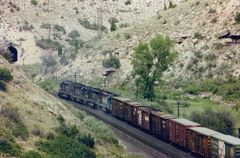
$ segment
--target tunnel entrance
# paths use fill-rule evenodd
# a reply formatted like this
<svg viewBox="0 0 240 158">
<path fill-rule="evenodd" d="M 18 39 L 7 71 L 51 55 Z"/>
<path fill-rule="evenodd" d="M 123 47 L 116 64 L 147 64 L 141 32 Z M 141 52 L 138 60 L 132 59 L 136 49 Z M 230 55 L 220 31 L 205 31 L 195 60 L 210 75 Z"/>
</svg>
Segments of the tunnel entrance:
<svg viewBox="0 0 240 158">
<path fill-rule="evenodd" d="M 8 47 L 8 49 L 12 60 L 10 61 L 13 62 L 19 61 L 18 60 L 18 53 L 16 48 L 11 45 Z"/>
</svg>

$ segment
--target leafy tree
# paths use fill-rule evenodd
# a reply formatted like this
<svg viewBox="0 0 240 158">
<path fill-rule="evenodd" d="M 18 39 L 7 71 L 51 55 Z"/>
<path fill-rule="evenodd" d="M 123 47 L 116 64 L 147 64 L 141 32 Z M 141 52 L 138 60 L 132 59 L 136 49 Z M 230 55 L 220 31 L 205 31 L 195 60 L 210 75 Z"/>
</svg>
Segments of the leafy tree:
<svg viewBox="0 0 240 158">
<path fill-rule="evenodd" d="M 140 92 L 143 96 L 145 98 L 151 100 L 155 98 L 155 93 L 154 91 L 155 83 L 160 81 L 161 78 L 164 71 L 168 69 L 169 65 L 173 62 L 175 57 L 175 53 L 171 51 L 171 50 L 173 46 L 173 41 L 171 41 L 169 37 L 165 36 L 158 36 L 151 40 L 149 44 L 145 43 L 140 43 L 134 50 L 133 59 L 132 57 L 133 71 L 133 76 L 136 78 L 135 83 L 139 86 L 140 90 Z"/>
<path fill-rule="evenodd" d="M 116 27 L 115 20 L 111 20 L 111 29 L 110 27 L 111 32 L 116 31 Z"/>
</svg>

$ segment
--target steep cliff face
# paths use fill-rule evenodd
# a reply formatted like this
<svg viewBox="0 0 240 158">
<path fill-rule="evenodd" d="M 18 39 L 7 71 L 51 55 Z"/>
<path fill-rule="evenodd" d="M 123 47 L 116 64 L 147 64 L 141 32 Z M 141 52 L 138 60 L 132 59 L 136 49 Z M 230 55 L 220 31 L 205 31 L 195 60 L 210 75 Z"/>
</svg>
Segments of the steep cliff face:
<svg viewBox="0 0 240 158">
<path fill-rule="evenodd" d="M 119 0 L 115 1 L 95 0 L 66 0 L 62 1 L 54 0 L 41 0 L 31 1 L 25 0 L 21 1 L 15 0 L 1 0 L 0 13 L 1 16 L 0 21 L 0 37 L 3 36 L 12 41 L 20 45 L 19 48 L 21 51 L 19 64 L 32 64 L 37 62 L 41 62 L 40 57 L 45 53 L 51 50 L 43 50 L 35 46 L 36 40 L 43 38 L 55 38 L 56 32 L 54 32 L 54 26 L 59 25 L 63 27 L 67 34 L 73 30 L 78 30 L 81 36 L 80 38 L 86 41 L 96 38 L 98 34 L 97 24 L 102 25 L 109 32 L 110 25 L 109 21 L 112 17 L 117 20 L 117 27 L 124 27 L 153 16 L 160 10 L 164 9 L 164 4 L 169 5 L 169 1 L 161 0 L 147 0 L 149 1 L 141 0 Z M 64 33 L 58 40 L 61 44 L 68 45 L 65 41 L 66 36 Z M 44 24 L 52 24 L 52 29 L 48 29 L 44 28 Z M 173 4 L 178 4 L 184 0 L 172 0 Z M 101 33 L 106 35 L 106 30 Z M 103 11 L 98 11 L 100 9 Z"/>
<path fill-rule="evenodd" d="M 72 78 L 72 74 L 76 72 L 81 79 L 92 80 L 98 79 L 104 82 L 109 79 L 102 76 L 103 67 L 101 62 L 110 56 L 110 54 L 115 55 L 119 58 L 122 66 L 113 76 L 113 84 L 123 81 L 130 76 L 131 69 L 131 55 L 135 46 L 140 42 L 147 42 L 158 34 L 169 36 L 176 41 L 175 50 L 180 54 L 172 67 L 166 73 L 164 77 L 174 79 L 205 78 L 221 76 L 223 78 L 230 75 L 239 76 L 240 72 L 239 63 L 239 44 L 234 44 L 230 39 L 218 39 L 219 33 L 228 29 L 234 34 L 239 34 L 239 25 L 235 20 L 236 13 L 239 9 L 240 2 L 237 0 L 215 0 L 171 1 L 173 5 L 169 8 L 170 1 L 139 1 L 135 0 L 101 1 L 94 0 L 90 1 L 79 0 L 79 1 L 62 1 L 50 0 L 49 7 L 47 1 L 37 0 L 38 4 L 34 5 L 28 1 L 11 1 L 6 0 L 2 2 L 1 11 L 1 26 L 0 33 L 8 39 L 19 42 L 20 56 L 19 64 L 29 64 L 41 62 L 41 55 L 52 54 L 56 58 L 59 64 L 56 69 L 61 78 Z M 69 33 L 73 30 L 78 30 L 80 36 L 76 39 L 82 39 L 85 43 L 77 52 L 73 45 L 69 42 Z M 97 39 L 98 34 L 97 25 L 102 18 L 102 23 L 107 29 L 109 33 L 104 33 L 101 40 Z M 118 31 L 110 32 L 110 25 L 109 20 L 115 18 Z M 66 55 L 60 58 L 57 55 L 59 44 Z M 46 47 L 46 39 L 51 39 L 53 47 Z M 56 32 L 55 25 L 63 26 Z M 99 15 L 98 8 L 102 8 L 103 10 Z M 51 24 L 50 30 L 46 24 Z M 47 77 L 51 76 L 48 72 Z"/>
<path fill-rule="evenodd" d="M 218 39 L 219 34 L 226 31 L 227 29 L 231 31 L 232 34 L 240 34 L 239 25 L 235 20 L 235 17 L 240 6 L 239 2 L 234 0 L 216 2 L 207 0 L 209 1 L 188 1 L 179 5 L 175 8 L 159 12 L 157 16 L 153 18 L 134 25 L 127 28 L 122 29 L 110 34 L 99 41 L 92 42 L 92 48 L 84 50 L 82 54 L 78 56 L 77 60 L 68 65 L 62 71 L 63 74 L 70 74 L 76 71 L 84 77 L 87 78 L 101 78 L 102 60 L 108 57 L 110 53 L 114 54 L 120 58 L 122 67 L 116 72 L 116 78 L 126 79 L 130 75 L 131 67 L 131 55 L 133 52 L 133 48 L 140 42 L 147 42 L 149 41 L 158 34 L 170 36 L 176 43 L 175 45 L 175 49 L 179 54 L 177 59 L 173 65 L 165 74 L 166 79 L 193 79 L 219 77 L 224 78 L 230 75 L 239 76 L 239 60 L 240 56 L 239 47 L 239 43 L 233 43 L 231 39 Z M 126 38 L 127 33 L 131 38 Z"/>
</svg>

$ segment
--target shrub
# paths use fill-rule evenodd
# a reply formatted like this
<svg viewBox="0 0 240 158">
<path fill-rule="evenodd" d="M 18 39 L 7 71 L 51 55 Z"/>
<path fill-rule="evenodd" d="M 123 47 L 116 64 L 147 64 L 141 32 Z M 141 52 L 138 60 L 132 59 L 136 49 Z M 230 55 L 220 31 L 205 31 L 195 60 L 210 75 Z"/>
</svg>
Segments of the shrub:
<svg viewBox="0 0 240 158">
<path fill-rule="evenodd" d="M 0 81 L 8 82 L 13 80 L 13 77 L 11 73 L 8 69 L 4 68 L 0 68 Z"/>
<path fill-rule="evenodd" d="M 125 5 L 131 5 L 131 0 L 126 0 L 125 3 Z"/>
<path fill-rule="evenodd" d="M 79 141 L 87 146 L 91 148 L 95 148 L 94 147 L 95 142 L 93 137 L 89 134 L 87 135 L 85 135 L 79 138 Z"/>
<path fill-rule="evenodd" d="M 235 17 L 235 21 L 239 24 L 240 24 L 240 13 L 238 13 L 240 12 L 236 13 Z"/>
<path fill-rule="evenodd" d="M 85 158 L 95 158 L 96 156 L 94 152 L 93 152 L 88 148 L 84 145 L 79 142 L 74 138 L 66 137 L 68 136 L 61 135 L 52 140 L 42 141 L 37 142 L 36 146 L 37 145 L 39 150 L 44 152 L 50 156 L 52 157 L 59 158 L 74 158 L 78 157 Z"/>
<path fill-rule="evenodd" d="M 170 1 L 169 1 L 169 8 L 175 8 L 176 6 L 177 5 L 172 3 L 174 2 Z"/>
<path fill-rule="evenodd" d="M 128 33 L 124 33 L 124 36 L 126 40 L 131 38 L 131 35 Z"/>
<path fill-rule="evenodd" d="M 79 22 L 84 28 L 92 30 L 98 30 L 98 25 L 95 23 L 91 23 L 87 20 L 89 19 L 84 18 L 86 19 L 78 19 Z M 106 27 L 102 25 L 101 27 L 100 25 L 100 30 L 106 32 L 107 32 L 107 28 Z"/>
<path fill-rule="evenodd" d="M 116 25 L 114 20 L 112 20 L 110 24 L 111 24 L 110 30 L 112 31 L 110 32 L 116 31 Z"/>
<path fill-rule="evenodd" d="M 39 152 L 35 151 L 29 151 L 25 153 L 20 157 L 23 158 L 43 158 L 43 157 Z"/>
<path fill-rule="evenodd" d="M 38 1 L 36 0 L 31 0 L 31 4 L 33 5 L 37 5 L 38 3 Z"/>
<path fill-rule="evenodd" d="M 68 37 L 72 38 L 73 39 L 80 37 L 80 33 L 76 30 L 72 30 L 68 35 Z"/>
<path fill-rule="evenodd" d="M 216 59 L 216 55 L 214 53 L 210 53 L 205 56 L 205 60 L 210 61 L 212 61 Z"/>
<path fill-rule="evenodd" d="M 24 140 L 26 140 L 29 135 L 28 129 L 27 128 L 24 124 L 20 116 L 17 111 L 17 109 L 10 108 L 6 107 L 3 107 L 0 111 L 0 115 L 1 115 L 6 118 L 8 118 L 9 122 L 9 126 L 12 130 L 12 133 L 14 136 L 22 138 Z"/>
<path fill-rule="evenodd" d="M 51 49 L 51 48 L 56 50 L 60 47 L 64 47 L 57 41 L 55 41 L 51 39 L 46 39 L 42 38 L 42 39 L 36 41 L 36 45 L 41 48 L 46 50 Z"/>
<path fill-rule="evenodd" d="M 66 32 L 65 28 L 64 27 L 57 24 L 55 25 L 54 26 L 54 30 L 59 31 L 57 32 L 61 32 L 65 34 Z"/>
<path fill-rule="evenodd" d="M 21 138 L 23 140 L 27 140 L 28 136 L 29 136 L 29 132 L 26 126 L 22 123 L 18 123 L 17 125 L 16 123 L 14 128 L 13 126 L 12 133 L 15 137 Z"/>
<path fill-rule="evenodd" d="M 51 24 L 49 23 L 42 23 L 40 27 L 44 29 L 50 29 L 51 28 Z"/>
<path fill-rule="evenodd" d="M 64 124 L 61 124 L 61 126 L 57 128 L 57 132 L 62 134 L 63 135 L 64 135 L 68 137 L 77 137 L 75 136 L 79 135 L 79 130 L 75 127 L 77 126 L 68 126 Z"/>
<path fill-rule="evenodd" d="M 194 34 L 194 38 L 202 40 L 204 37 L 205 36 L 201 36 L 203 35 L 199 32 L 195 32 Z"/>
<path fill-rule="evenodd" d="M 234 134 L 233 128 L 234 130 L 236 123 L 236 119 L 232 113 L 232 112 L 224 110 L 213 111 L 215 110 L 208 108 L 201 112 L 193 112 L 191 115 L 192 120 L 201 124 L 202 125 L 214 130 L 221 132 L 225 134 L 229 134 L 230 135 Z"/>
<path fill-rule="evenodd" d="M 0 138 L 0 153 L 2 153 L 12 156 L 19 156 L 19 155 L 21 151 L 20 146 L 15 143 L 15 142 L 13 143 L 7 140 L 8 139 Z"/>
<path fill-rule="evenodd" d="M 116 56 L 112 56 L 112 54 L 109 59 L 107 59 L 103 60 L 103 66 L 106 68 L 114 68 L 119 69 L 121 65 L 119 60 Z"/>
<path fill-rule="evenodd" d="M 58 84 L 55 80 L 51 79 L 47 79 L 39 83 L 40 87 L 46 91 L 51 93 L 56 92 L 58 88 Z"/>
</svg>

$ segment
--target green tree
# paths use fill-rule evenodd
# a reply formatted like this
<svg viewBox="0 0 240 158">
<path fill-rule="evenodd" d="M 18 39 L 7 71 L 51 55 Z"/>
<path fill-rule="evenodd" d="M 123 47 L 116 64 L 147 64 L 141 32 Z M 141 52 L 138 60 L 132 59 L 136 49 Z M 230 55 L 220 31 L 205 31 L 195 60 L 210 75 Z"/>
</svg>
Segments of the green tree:
<svg viewBox="0 0 240 158">
<path fill-rule="evenodd" d="M 133 59 L 132 57 L 133 71 L 133 77 L 135 77 L 135 83 L 139 86 L 140 90 L 139 92 L 143 95 L 144 98 L 151 100 L 155 98 L 155 93 L 154 91 L 155 83 L 160 81 L 161 78 L 164 71 L 168 69 L 169 66 L 174 60 L 176 53 L 172 52 L 171 50 L 174 45 L 172 40 L 170 40 L 170 38 L 166 36 L 158 36 L 151 40 L 149 44 L 144 43 L 140 43 L 134 50 Z"/>
<path fill-rule="evenodd" d="M 111 29 L 110 27 L 111 32 L 116 31 L 116 27 L 115 20 L 111 20 Z"/>
</svg>

